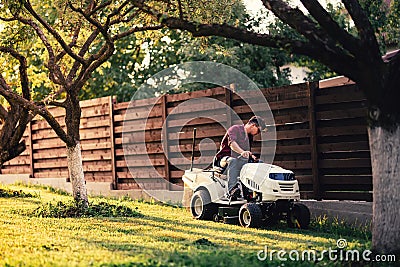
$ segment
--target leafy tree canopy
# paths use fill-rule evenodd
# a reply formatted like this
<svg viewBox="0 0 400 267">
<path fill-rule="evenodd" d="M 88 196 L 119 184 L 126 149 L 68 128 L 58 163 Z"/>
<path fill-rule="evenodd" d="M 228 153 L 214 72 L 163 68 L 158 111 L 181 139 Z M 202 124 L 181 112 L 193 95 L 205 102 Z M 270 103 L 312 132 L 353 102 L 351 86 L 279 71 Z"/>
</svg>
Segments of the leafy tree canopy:
<svg viewBox="0 0 400 267">
<path fill-rule="evenodd" d="M 114 54 L 107 65 L 103 65 L 99 70 L 95 72 L 82 94 L 82 98 L 90 98 L 109 95 L 117 95 L 119 101 L 128 101 L 133 94 L 149 77 L 162 70 L 180 63 L 190 61 L 213 61 L 229 65 L 243 72 L 261 87 L 268 87 L 277 86 L 289 83 L 290 71 L 282 68 L 290 59 L 285 51 L 256 46 L 233 40 L 217 37 L 194 38 L 181 30 L 162 29 L 145 38 L 128 38 L 115 44 L 118 52 Z M 222 12 L 220 18 L 229 15 L 227 19 L 236 25 L 250 29 L 258 25 L 259 21 L 249 17 L 242 3 L 238 2 L 232 3 L 228 1 L 216 4 L 220 9 L 222 4 L 227 12 Z M 168 92 L 172 93 L 202 89 L 213 85 L 193 84 Z M 200 17 L 205 20 L 218 21 L 217 10 L 212 17 L 208 13 Z M 200 5 L 204 8 L 211 8 L 212 3 L 206 1 Z M 199 9 L 197 8 L 192 16 L 200 16 Z M 189 2 L 188 10 L 194 9 Z M 167 93 L 161 91 L 158 93 Z"/>
</svg>

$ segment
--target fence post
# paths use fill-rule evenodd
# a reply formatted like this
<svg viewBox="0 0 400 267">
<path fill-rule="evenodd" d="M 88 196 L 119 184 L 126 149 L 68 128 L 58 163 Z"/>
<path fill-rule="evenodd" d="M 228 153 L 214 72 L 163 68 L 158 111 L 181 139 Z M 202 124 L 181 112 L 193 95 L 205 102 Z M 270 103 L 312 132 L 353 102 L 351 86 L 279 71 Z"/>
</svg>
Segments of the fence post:
<svg viewBox="0 0 400 267">
<path fill-rule="evenodd" d="M 226 108 L 227 112 L 227 128 L 231 127 L 232 125 L 232 93 L 235 89 L 235 84 L 230 84 L 228 89 L 225 86 L 225 102 L 227 106 Z"/>
<path fill-rule="evenodd" d="M 109 122 L 110 128 L 110 138 L 111 146 L 110 150 L 111 154 L 111 161 L 112 181 L 112 189 L 117 190 L 118 190 L 118 179 L 116 171 L 116 161 L 115 142 L 114 121 L 114 103 L 115 99 L 113 96 L 109 96 L 109 118 L 110 124 Z"/>
<path fill-rule="evenodd" d="M 35 174 L 34 167 L 34 157 L 33 153 L 34 153 L 33 147 L 33 143 L 32 126 L 33 121 L 31 121 L 28 126 L 28 136 L 30 147 L 29 156 L 30 154 L 30 178 L 34 178 L 34 172 Z"/>
<path fill-rule="evenodd" d="M 164 158 L 164 162 L 165 178 L 168 182 L 170 182 L 170 165 L 168 157 L 169 155 L 169 148 L 167 130 L 168 127 L 167 122 L 168 111 L 167 100 L 167 94 L 165 94 L 161 97 L 162 115 L 162 126 L 163 124 L 162 134 L 164 137 L 164 148 L 165 150 L 163 154 Z M 169 191 L 171 188 L 171 184 L 172 183 L 168 183 L 167 188 Z M 163 142 L 163 140 L 160 141 Z"/>
<path fill-rule="evenodd" d="M 317 83 L 307 83 L 308 90 L 309 94 L 309 101 L 308 105 L 309 111 L 309 116 L 310 138 L 311 151 L 312 171 L 313 193 L 313 197 L 317 200 L 321 200 L 321 189 L 319 176 L 318 153 L 317 130 L 317 126 L 315 104 L 315 89 L 319 87 Z"/>
</svg>

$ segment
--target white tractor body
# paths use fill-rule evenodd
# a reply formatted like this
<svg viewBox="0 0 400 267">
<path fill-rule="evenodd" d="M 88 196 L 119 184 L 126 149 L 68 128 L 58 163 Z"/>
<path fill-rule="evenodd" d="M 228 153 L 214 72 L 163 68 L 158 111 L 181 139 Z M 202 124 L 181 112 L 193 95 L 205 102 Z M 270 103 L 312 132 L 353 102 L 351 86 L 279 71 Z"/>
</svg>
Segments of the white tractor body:
<svg viewBox="0 0 400 267">
<path fill-rule="evenodd" d="M 245 186 L 253 192 L 261 193 L 262 197 L 262 201 L 275 201 L 281 199 L 285 199 L 300 200 L 300 195 L 298 183 L 294 176 L 293 172 L 272 164 L 260 163 L 247 163 L 242 168 L 239 179 L 242 183 Z M 227 179 L 226 175 L 217 173 L 213 171 L 203 171 L 205 170 L 195 168 L 191 171 L 187 170 L 182 178 L 185 184 L 195 192 L 200 188 L 206 188 L 210 194 L 212 202 L 224 202 L 223 198 L 227 191 Z"/>
<path fill-rule="evenodd" d="M 293 172 L 272 164 L 262 163 L 246 163 L 241 170 L 239 179 L 239 184 L 242 194 L 240 198 L 234 199 L 229 199 L 226 197 L 228 189 L 228 183 L 226 175 L 215 169 L 206 170 L 198 169 L 187 170 L 183 176 L 182 179 L 186 187 L 190 188 L 194 193 L 191 199 L 191 207 L 192 215 L 198 219 L 212 219 L 219 222 L 222 218 L 225 223 L 231 219 L 239 219 L 240 224 L 246 227 L 256 227 L 273 223 L 280 219 L 287 219 L 289 226 L 303 228 L 307 228 L 309 223 L 310 217 L 309 211 L 307 207 L 299 202 L 300 198 L 299 186 L 297 181 Z"/>
</svg>

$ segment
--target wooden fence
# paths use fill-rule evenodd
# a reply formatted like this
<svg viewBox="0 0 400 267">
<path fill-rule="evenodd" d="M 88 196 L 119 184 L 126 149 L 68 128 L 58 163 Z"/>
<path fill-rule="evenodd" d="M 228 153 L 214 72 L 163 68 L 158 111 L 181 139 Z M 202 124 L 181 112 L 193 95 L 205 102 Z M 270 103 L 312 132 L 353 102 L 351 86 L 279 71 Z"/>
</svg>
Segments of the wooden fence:
<svg viewBox="0 0 400 267">
<path fill-rule="evenodd" d="M 181 185 L 183 170 L 189 168 L 188 161 L 191 155 L 192 130 L 197 127 L 196 151 L 202 150 L 201 161 L 196 161 L 195 167 L 203 167 L 210 163 L 225 132 L 223 125 L 232 125 L 240 122 L 234 120 L 229 110 L 210 104 L 202 104 L 181 108 L 176 113 L 176 107 L 188 100 L 206 97 L 215 99 L 229 106 L 244 121 L 248 120 L 253 114 L 249 106 L 236 94 L 227 89 L 221 87 L 206 90 L 135 101 L 131 103 L 116 103 L 111 96 L 82 102 L 81 139 L 85 177 L 87 181 L 103 181 L 112 183 L 115 189 L 133 189 L 145 186 L 153 188 L 177 190 L 177 186 L 169 186 L 159 180 L 161 176 L 175 185 Z M 363 200 L 372 201 L 372 175 L 366 123 L 366 101 L 361 91 L 354 85 L 319 89 L 317 84 L 301 84 L 261 90 L 267 100 L 273 113 L 276 126 L 276 150 L 274 163 L 294 171 L 299 181 L 302 198 Z M 68 178 L 65 146 L 45 121 L 39 119 L 32 122 L 25 134 L 27 149 L 22 155 L 4 165 L 1 173 L 29 173 L 36 178 L 53 177 Z M 51 112 L 64 124 L 64 111 L 59 108 L 52 108 Z M 261 144 L 268 145 L 269 140 L 260 140 L 258 137 L 255 141 L 255 151 L 260 152 Z M 129 142 L 129 151 L 124 151 L 123 144 Z M 124 138 L 123 131 L 130 133 L 128 138 Z M 143 133 L 145 143 L 138 137 Z M 248 92 L 251 103 L 252 92 Z M 257 102 L 255 93 L 253 102 Z M 200 142 L 206 138 L 209 142 Z M 196 159 L 201 156 L 196 152 Z"/>
</svg>

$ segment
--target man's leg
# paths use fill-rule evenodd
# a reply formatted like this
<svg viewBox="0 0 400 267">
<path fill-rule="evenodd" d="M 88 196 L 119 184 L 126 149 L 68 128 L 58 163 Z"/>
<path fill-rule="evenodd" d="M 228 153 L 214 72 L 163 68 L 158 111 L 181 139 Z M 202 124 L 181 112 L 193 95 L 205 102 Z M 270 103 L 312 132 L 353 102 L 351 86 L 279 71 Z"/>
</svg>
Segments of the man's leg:
<svg viewBox="0 0 400 267">
<path fill-rule="evenodd" d="M 239 175 L 240 175 L 240 170 L 242 169 L 243 165 L 247 163 L 247 159 L 243 159 L 231 158 L 228 163 L 227 171 L 228 181 L 228 191 L 229 193 L 236 184 L 237 184 Z"/>
</svg>

